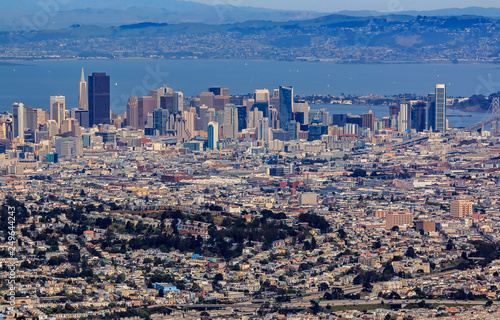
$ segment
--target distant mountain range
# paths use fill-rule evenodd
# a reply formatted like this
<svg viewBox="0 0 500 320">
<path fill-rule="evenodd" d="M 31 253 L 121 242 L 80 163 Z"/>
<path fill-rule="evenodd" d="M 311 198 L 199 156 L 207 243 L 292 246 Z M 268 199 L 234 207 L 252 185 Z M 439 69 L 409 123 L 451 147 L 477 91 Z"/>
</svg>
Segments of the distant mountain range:
<svg viewBox="0 0 500 320">
<path fill-rule="evenodd" d="M 439 16 L 443 17 L 468 15 L 473 16 L 477 16 L 490 17 L 495 18 L 500 17 L 500 8 L 466 7 L 468 8 L 454 8 L 434 10 L 422 11 L 404 11 L 388 13 L 389 12 L 381 12 L 366 10 L 353 11 L 347 10 L 337 12 L 337 14 L 352 16 L 364 17 L 373 16 L 382 16 L 390 14 L 404 15 L 417 16 Z"/>
<path fill-rule="evenodd" d="M 256 20 L 273 21 L 288 21 L 313 19 L 328 14 L 310 11 L 276 10 L 251 7 L 239 7 L 228 5 L 208 5 L 196 2 L 176 0 L 150 0 L 146 1 L 128 0 L 113 0 L 59 1 L 18 0 L 14 1 L 3 1 L 0 5 L 0 31 L 57 29 L 69 27 L 76 24 L 95 25 L 105 27 L 144 22 L 177 24 L 190 22 L 194 23 L 221 24 Z M 461 9 L 456 8 L 428 11 L 405 11 L 390 14 L 416 16 L 456 16 L 469 15 L 489 17 L 500 17 L 500 8 L 491 8 L 472 7 Z M 359 11 L 342 11 L 335 14 L 359 17 L 372 17 L 385 16 L 390 13 L 361 10 Z M 44 6 L 43 2 L 53 4 Z"/>
<path fill-rule="evenodd" d="M 7 31 L 33 29 L 55 29 L 68 27 L 75 24 L 97 25 L 105 27 L 144 22 L 167 23 L 171 24 L 192 22 L 193 23 L 221 24 L 254 20 L 261 20 L 284 21 L 317 18 L 325 13 L 299 11 L 277 10 L 248 7 L 238 7 L 227 5 L 208 5 L 189 1 L 171 0 L 152 0 L 141 2 L 130 0 L 123 0 L 99 1 L 95 0 L 77 1 L 70 1 L 65 5 L 44 8 L 39 5 L 40 0 L 17 0 L 0 3 L 0 31 Z M 48 22 L 43 19 L 49 17 Z"/>
</svg>

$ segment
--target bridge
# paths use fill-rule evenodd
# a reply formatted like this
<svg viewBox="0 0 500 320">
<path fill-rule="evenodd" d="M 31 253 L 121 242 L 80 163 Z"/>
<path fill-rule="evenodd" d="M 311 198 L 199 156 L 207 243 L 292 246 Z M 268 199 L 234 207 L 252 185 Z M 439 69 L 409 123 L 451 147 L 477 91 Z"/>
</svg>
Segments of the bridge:
<svg viewBox="0 0 500 320">
<path fill-rule="evenodd" d="M 500 98 L 498 97 L 493 98 L 493 99 L 489 109 L 483 119 L 483 120 L 473 125 L 468 127 L 463 130 L 470 132 L 481 130 L 483 130 L 485 126 L 486 126 L 495 122 L 500 121 Z M 497 125 L 497 130 L 499 129 Z"/>
</svg>

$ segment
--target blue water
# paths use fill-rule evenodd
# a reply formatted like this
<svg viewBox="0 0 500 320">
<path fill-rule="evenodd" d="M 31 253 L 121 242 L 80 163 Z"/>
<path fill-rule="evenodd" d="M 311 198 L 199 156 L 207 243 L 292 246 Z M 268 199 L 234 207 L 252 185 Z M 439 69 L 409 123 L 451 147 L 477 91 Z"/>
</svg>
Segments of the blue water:
<svg viewBox="0 0 500 320">
<path fill-rule="evenodd" d="M 150 89 L 158 88 L 165 83 L 176 90 L 184 92 L 185 96 L 197 95 L 211 86 L 219 86 L 228 87 L 231 94 L 244 94 L 252 92 L 257 88 L 267 88 L 271 90 L 281 85 L 292 85 L 296 94 L 324 94 L 339 95 L 343 93 L 356 95 L 371 94 L 391 95 L 402 93 L 414 93 L 420 95 L 425 95 L 433 91 L 436 83 L 443 83 L 447 85 L 447 95 L 452 96 L 468 96 L 479 93 L 488 95 L 493 92 L 500 91 L 500 66 L 491 64 L 388 64 L 350 65 L 325 62 L 293 62 L 262 60 L 76 60 L 72 61 L 40 61 L 15 65 L 0 65 L 0 111 L 11 110 L 12 102 L 22 102 L 27 106 L 47 109 L 50 95 L 66 95 L 67 108 L 76 107 L 78 99 L 78 85 L 80 78 L 81 68 L 84 67 L 86 76 L 94 72 L 107 72 L 111 77 L 111 91 L 112 111 L 119 112 L 125 110 L 127 100 L 130 95 L 140 96 L 148 94 Z"/>
</svg>

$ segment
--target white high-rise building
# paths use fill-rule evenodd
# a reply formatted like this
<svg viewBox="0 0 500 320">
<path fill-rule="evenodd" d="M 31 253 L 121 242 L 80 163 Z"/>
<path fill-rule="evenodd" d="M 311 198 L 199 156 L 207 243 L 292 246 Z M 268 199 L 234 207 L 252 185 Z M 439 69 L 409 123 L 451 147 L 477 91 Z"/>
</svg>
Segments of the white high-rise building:
<svg viewBox="0 0 500 320">
<path fill-rule="evenodd" d="M 65 118 L 65 96 L 50 96 L 50 118 L 51 120 L 55 120 L 60 126 Z"/>
<path fill-rule="evenodd" d="M 269 104 L 270 94 L 268 89 L 256 89 L 254 93 L 254 100 L 256 103 L 263 102 L 268 102 Z"/>
<path fill-rule="evenodd" d="M 358 135 L 358 125 L 356 124 L 350 123 L 346 123 L 343 129 L 343 133 L 345 134 L 349 134 Z"/>
<path fill-rule="evenodd" d="M 184 111 L 184 100 L 183 93 L 179 91 L 175 91 L 174 93 L 173 91 L 173 97 L 175 109 L 176 110 L 180 112 Z"/>
<path fill-rule="evenodd" d="M 88 110 L 88 105 L 87 88 L 87 84 L 85 80 L 84 74 L 84 70 L 82 67 L 81 78 L 79 85 L 79 95 L 78 106 L 78 110 Z"/>
<path fill-rule="evenodd" d="M 257 108 L 254 108 L 254 110 L 250 112 L 249 113 L 247 124 L 247 128 L 256 128 L 259 124 L 259 120 L 262 120 L 263 118 L 263 112 L 258 110 Z"/>
<path fill-rule="evenodd" d="M 262 141 L 269 142 L 270 140 L 271 133 L 271 129 L 269 126 L 269 119 L 267 118 L 262 118 L 262 119 L 258 121 L 257 132 L 257 139 Z"/>
<path fill-rule="evenodd" d="M 224 138 L 229 139 L 236 140 L 238 137 L 238 111 L 235 105 L 233 104 L 226 104 L 224 108 L 223 134 Z"/>
<path fill-rule="evenodd" d="M 17 138 L 24 139 L 25 122 L 24 118 L 24 104 L 22 103 L 14 103 L 12 107 L 13 121 L 13 138 Z"/>
<path fill-rule="evenodd" d="M 410 130 L 411 128 L 411 108 L 409 104 L 402 103 L 401 105 L 400 103 L 400 109 L 398 117 L 398 131 L 401 132 L 405 132 Z"/>
<path fill-rule="evenodd" d="M 217 149 L 218 145 L 219 137 L 219 124 L 216 122 L 209 122 L 207 129 L 208 137 L 208 148 L 211 149 Z"/>
</svg>

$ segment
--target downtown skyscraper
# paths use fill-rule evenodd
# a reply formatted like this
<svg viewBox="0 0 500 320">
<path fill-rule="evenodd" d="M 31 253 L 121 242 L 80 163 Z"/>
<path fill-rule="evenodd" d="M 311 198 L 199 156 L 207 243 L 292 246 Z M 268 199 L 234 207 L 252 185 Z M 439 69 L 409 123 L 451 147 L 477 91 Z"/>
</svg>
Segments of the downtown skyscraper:
<svg viewBox="0 0 500 320">
<path fill-rule="evenodd" d="M 22 103 L 14 103 L 12 107 L 13 123 L 13 138 L 17 138 L 24 139 L 25 122 L 24 117 L 24 104 Z"/>
<path fill-rule="evenodd" d="M 61 126 L 65 118 L 65 96 L 64 96 L 58 95 L 60 96 L 50 96 L 50 119 L 55 121 L 57 122 L 59 126 Z"/>
<path fill-rule="evenodd" d="M 288 125 L 292 119 L 293 105 L 293 86 L 279 86 L 279 109 L 278 118 L 280 122 L 280 128 L 286 130 Z"/>
<path fill-rule="evenodd" d="M 88 90 L 89 124 L 91 127 L 96 124 L 110 124 L 110 77 L 104 73 L 92 73 L 92 76 L 88 76 Z"/>
<path fill-rule="evenodd" d="M 446 89 L 444 84 L 437 84 L 435 89 L 435 93 L 429 94 L 427 103 L 428 107 L 427 111 L 428 121 L 427 125 L 428 129 L 437 132 L 446 132 Z"/>
<path fill-rule="evenodd" d="M 446 90 L 444 84 L 436 84 L 435 94 L 436 114 L 435 121 L 436 119 L 435 126 L 435 131 L 440 132 L 445 132 L 446 130 Z"/>
<path fill-rule="evenodd" d="M 207 129 L 208 137 L 208 148 L 213 150 L 218 149 L 219 133 L 219 124 L 216 122 L 209 122 Z"/>
<path fill-rule="evenodd" d="M 84 70 L 82 67 L 81 78 L 79 85 L 79 95 L 78 106 L 78 110 L 88 110 L 88 106 L 87 87 L 87 82 L 85 82 L 84 74 Z"/>
</svg>

